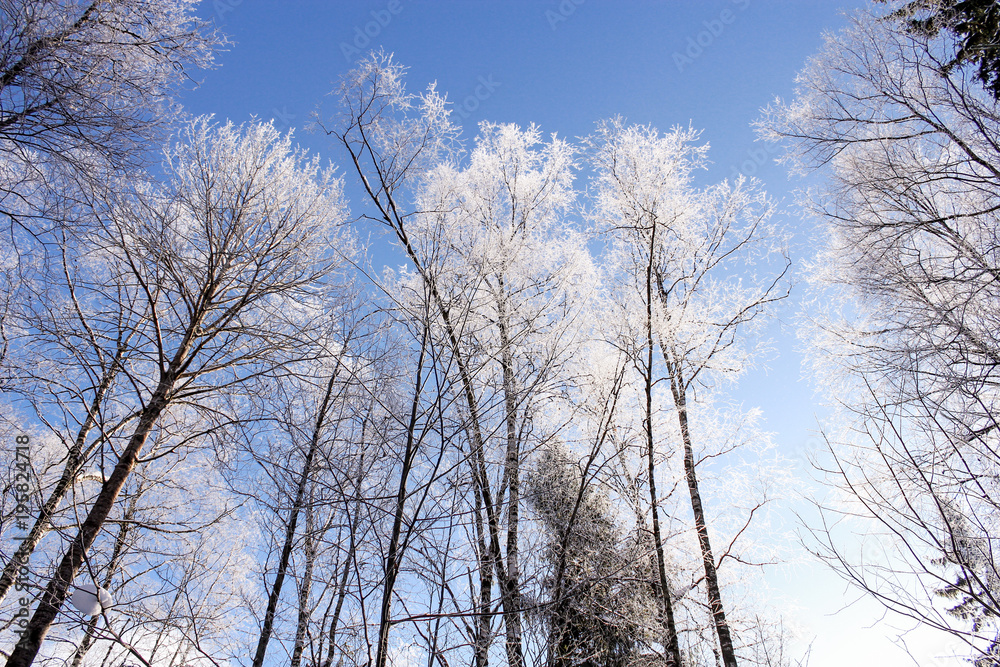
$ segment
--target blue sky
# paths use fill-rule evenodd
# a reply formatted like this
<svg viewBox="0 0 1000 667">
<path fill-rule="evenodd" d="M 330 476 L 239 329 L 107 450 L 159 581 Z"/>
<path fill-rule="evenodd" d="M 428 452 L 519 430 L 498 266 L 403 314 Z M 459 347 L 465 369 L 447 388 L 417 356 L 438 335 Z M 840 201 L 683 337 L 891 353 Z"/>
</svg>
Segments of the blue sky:
<svg viewBox="0 0 1000 667">
<path fill-rule="evenodd" d="M 754 136 L 749 124 L 775 95 L 790 96 L 796 71 L 821 44 L 821 31 L 842 25 L 841 11 L 862 4 L 845 0 L 766 2 L 762 0 L 707 0 L 696 2 L 615 2 L 594 0 L 423 1 L 262 3 L 249 0 L 205 0 L 199 13 L 217 22 L 236 44 L 219 58 L 220 68 L 202 75 L 203 86 L 185 96 L 185 104 L 193 113 L 212 113 L 237 121 L 251 117 L 274 118 L 279 125 L 303 128 L 325 93 L 351 64 L 348 56 L 378 46 L 394 52 L 398 61 L 409 66 L 410 90 L 419 90 L 431 80 L 456 103 L 456 118 L 471 132 L 479 120 L 538 125 L 568 138 L 588 134 L 596 121 L 619 113 L 632 122 L 652 124 L 665 130 L 678 123 L 704 129 L 704 139 L 712 143 L 712 179 L 728 177 L 753 155 Z M 323 153 L 330 148 L 323 138 L 299 133 L 299 141 Z M 781 171 L 761 167 L 757 176 Z"/>
<path fill-rule="evenodd" d="M 797 70 L 821 47 L 823 30 L 838 30 L 845 22 L 844 13 L 866 4 L 857 0 L 718 0 L 651 2 L 616 0 L 317 1 L 203 0 L 198 14 L 217 23 L 235 44 L 218 58 L 219 68 L 199 75 L 202 85 L 181 98 L 189 112 L 242 122 L 252 118 L 273 119 L 278 129 L 295 129 L 297 142 L 337 163 L 344 158 L 324 135 L 305 132 L 313 113 L 355 57 L 380 46 L 409 68 L 408 87 L 414 93 L 433 80 L 455 105 L 455 115 L 470 141 L 480 120 L 539 125 L 543 131 L 571 139 L 591 133 L 596 121 L 616 115 L 664 130 L 678 124 L 702 129 L 713 165 L 701 177 L 706 184 L 744 173 L 762 179 L 771 196 L 790 207 L 796 186 L 754 135 L 750 124 L 774 96 L 791 97 Z M 773 572 L 769 580 L 803 610 L 798 619 L 815 638 L 810 665 L 908 664 L 909 659 L 885 637 L 895 635 L 885 624 L 870 627 L 879 617 L 879 609 L 863 603 L 828 617 L 857 597 L 820 566 L 801 566 Z M 760 407 L 783 452 L 799 459 L 816 444 L 813 387 L 803 380 L 789 311 L 786 322 L 771 328 L 781 354 L 769 366 L 744 378 L 736 399 Z M 925 664 L 948 649 L 939 639 L 916 633 L 909 636 L 912 652 Z M 785 222 L 796 229 L 796 260 L 805 258 L 812 227 L 791 214 Z M 348 172 L 348 194 L 356 210 L 363 204 Z M 333 111 L 330 98 L 326 98 L 326 114 Z M 959 664 L 942 660 L 932 664 Z"/>
</svg>

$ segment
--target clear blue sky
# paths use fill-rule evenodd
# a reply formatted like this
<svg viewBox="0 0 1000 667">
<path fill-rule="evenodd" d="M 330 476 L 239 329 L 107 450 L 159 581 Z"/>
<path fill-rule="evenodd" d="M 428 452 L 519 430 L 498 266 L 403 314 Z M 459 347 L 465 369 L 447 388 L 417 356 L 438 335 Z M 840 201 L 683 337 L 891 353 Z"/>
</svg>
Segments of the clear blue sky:
<svg viewBox="0 0 1000 667">
<path fill-rule="evenodd" d="M 204 0 L 200 14 L 216 21 L 235 43 L 216 70 L 203 75 L 203 86 L 185 96 L 186 106 L 195 113 L 209 113 L 239 121 L 255 116 L 302 129 L 319 101 L 351 64 L 344 53 L 369 40 L 366 48 L 383 47 L 409 68 L 410 89 L 419 90 L 432 80 L 456 103 L 456 117 L 472 132 L 478 120 L 538 124 L 545 130 L 572 137 L 588 134 L 596 121 L 619 113 L 632 122 L 653 124 L 665 130 L 678 123 L 704 129 L 704 138 L 712 144 L 713 178 L 729 177 L 755 147 L 749 123 L 774 95 L 790 96 L 796 72 L 821 43 L 821 31 L 842 25 L 841 11 L 862 4 L 845 0 L 718 0 L 651 2 L 558 0 L 342 2 Z M 324 153 L 331 152 L 323 138 L 299 133 L 300 142 Z M 761 169 L 756 175 L 781 174 L 778 169 Z"/>
<path fill-rule="evenodd" d="M 278 129 L 296 128 L 296 141 L 336 163 L 344 158 L 324 136 L 304 132 L 311 115 L 355 57 L 380 46 L 409 68 L 408 88 L 415 93 L 434 80 L 455 104 L 455 115 L 471 141 L 479 120 L 539 125 L 544 132 L 572 138 L 590 133 L 596 121 L 615 115 L 665 130 L 675 125 L 699 127 L 710 144 L 711 168 L 701 178 L 710 183 L 743 173 L 761 178 L 770 194 L 790 205 L 795 184 L 755 140 L 750 124 L 774 96 L 791 97 L 796 73 L 822 43 L 822 32 L 844 26 L 844 13 L 864 5 L 860 0 L 718 0 L 651 2 L 616 0 L 317 1 L 203 0 L 199 14 L 216 22 L 235 44 L 219 57 L 219 68 L 201 75 L 202 85 L 181 98 L 188 111 L 236 121 L 273 118 Z M 882 626 L 865 629 L 878 618 L 878 609 L 863 603 L 833 617 L 826 617 L 857 597 L 819 566 L 774 573 L 770 580 L 804 610 L 799 619 L 815 637 L 811 665 L 913 664 L 884 637 L 893 632 Z M 800 380 L 800 360 L 790 324 L 773 328 L 780 353 L 768 372 L 756 372 L 743 380 L 736 399 L 762 407 L 768 425 L 785 454 L 802 455 L 816 442 L 812 386 Z M 810 225 L 790 216 L 786 221 L 797 229 L 796 260 L 806 256 Z M 913 634 L 913 655 L 941 655 L 942 643 Z M 348 195 L 356 209 L 363 204 L 348 172 Z"/>
</svg>

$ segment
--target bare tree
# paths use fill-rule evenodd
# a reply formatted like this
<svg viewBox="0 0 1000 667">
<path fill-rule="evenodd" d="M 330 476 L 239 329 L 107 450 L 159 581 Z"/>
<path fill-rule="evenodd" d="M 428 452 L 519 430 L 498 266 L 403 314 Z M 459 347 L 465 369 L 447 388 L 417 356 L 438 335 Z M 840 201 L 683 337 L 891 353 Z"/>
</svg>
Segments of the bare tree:
<svg viewBox="0 0 1000 667">
<path fill-rule="evenodd" d="M 521 482 L 523 465 L 535 448 L 566 429 L 563 421 L 544 418 L 559 394 L 572 384 L 571 360 L 579 348 L 586 304 L 594 284 L 594 271 L 580 235 L 565 231 L 565 214 L 575 195 L 571 188 L 572 147 L 557 138 L 543 143 L 539 129 L 483 123 L 466 166 L 439 165 L 421 183 L 418 205 L 423 212 L 410 226 L 416 238 L 434 238 L 444 250 L 435 254 L 438 288 L 452 306 L 463 305 L 461 340 L 474 377 L 474 389 L 483 407 L 480 417 L 491 435 L 486 444 L 487 461 L 500 461 L 496 482 L 486 475 L 483 482 L 496 488 L 495 503 L 505 530 L 489 540 L 502 544 L 503 552 L 492 555 L 500 589 L 508 661 L 518 665 L 525 661 L 523 629 L 524 601 L 521 544 Z"/>
<path fill-rule="evenodd" d="M 470 540 L 477 560 L 474 574 L 478 579 L 473 623 L 468 625 L 477 665 L 487 665 L 496 614 L 492 588 L 497 585 L 505 633 L 504 651 L 509 665 L 525 665 L 520 541 L 521 471 L 529 440 L 544 437 L 532 431 L 546 396 L 553 392 L 574 337 L 567 332 L 576 317 L 567 285 L 587 282 L 588 258 L 578 238 L 560 233 L 561 216 L 572 199 L 569 146 L 558 140 L 542 145 L 537 127 L 524 131 L 511 126 L 485 125 L 465 168 L 455 163 L 455 129 L 448 121 L 444 101 L 432 88 L 422 97 L 408 96 L 402 88 L 402 68 L 383 54 L 373 54 L 352 72 L 339 91 L 344 112 L 332 132 L 347 150 L 377 213 L 372 217 L 390 228 L 414 270 L 407 293 L 415 296 L 408 313 L 429 325 L 428 334 L 443 372 L 457 385 L 461 406 L 453 406 L 451 398 L 439 408 L 459 417 L 456 430 L 442 436 L 456 443 L 466 440 L 470 449 L 462 456 L 469 473 L 472 524 Z M 401 192 L 415 192 L 416 205 L 407 208 Z"/>
<path fill-rule="evenodd" d="M 315 422 L 295 487 L 294 496 L 288 509 L 289 514 L 285 524 L 285 534 L 275 578 L 271 586 L 262 627 L 253 660 L 254 667 L 260 667 L 263 663 L 268 643 L 272 634 L 277 606 L 286 574 L 289 568 L 292 552 L 297 540 L 296 528 L 300 514 L 306 513 L 308 518 L 312 516 L 312 505 L 307 495 L 311 486 L 322 440 L 323 422 L 329 418 L 332 401 L 336 399 L 333 391 L 338 387 L 339 362 L 330 375 L 315 415 Z M 306 539 L 311 540 L 311 525 L 306 529 Z"/>
<path fill-rule="evenodd" d="M 167 451 L 174 449 L 173 456 L 154 459 L 130 477 L 105 525 L 109 530 L 99 536 L 76 577 L 111 591 L 115 603 L 88 620 L 71 609 L 64 610 L 62 623 L 56 623 L 47 637 L 52 653 L 62 653 L 58 643 L 72 641 L 76 648 L 66 658 L 77 664 L 98 651 L 121 659 L 155 662 L 177 652 L 201 650 L 212 656 L 226 655 L 226 641 L 219 636 L 231 591 L 206 582 L 220 575 L 211 571 L 238 562 L 243 541 L 233 538 L 238 529 L 232 519 L 232 498 L 216 493 L 221 490 L 210 462 L 211 452 L 200 443 L 192 443 L 178 451 L 170 446 L 174 437 L 161 432 L 157 445 Z M 71 537 L 78 528 L 78 521 L 55 528 Z M 205 552 L 206 545 L 227 544 L 227 549 Z M 85 627 L 82 642 L 74 638 L 81 624 Z M 83 498 L 77 500 L 82 514 L 88 503 Z M 155 449 L 146 453 L 155 457 Z"/>
<path fill-rule="evenodd" d="M 61 247 L 56 265 L 42 270 L 23 295 L 31 298 L 15 301 L 6 318 L 21 330 L 29 329 L 34 332 L 30 337 L 20 336 L 12 340 L 15 360 L 11 360 L 9 368 L 12 380 L 9 392 L 22 400 L 61 444 L 65 452 L 57 479 L 48 480 L 38 514 L 28 533 L 5 565 L 0 580 L 0 600 L 6 596 L 15 580 L 18 569 L 24 565 L 47 533 L 65 498 L 84 469 L 106 447 L 108 440 L 135 418 L 130 406 L 122 409 L 117 392 L 122 373 L 122 364 L 131 348 L 134 323 L 121 308 L 116 319 L 117 334 L 104 331 L 80 302 L 80 293 L 95 287 L 89 282 L 90 270 L 99 266 L 82 267 L 74 256 L 75 237 L 64 232 L 60 235 Z"/>
<path fill-rule="evenodd" d="M 295 371 L 253 392 L 258 396 L 254 410 L 258 419 L 252 424 L 241 424 L 247 454 L 262 471 L 260 482 L 246 489 L 246 474 L 236 474 L 230 482 L 235 492 L 279 515 L 281 537 L 277 568 L 267 592 L 267 600 L 252 664 L 262 665 L 278 619 L 278 606 L 286 576 L 293 575 L 293 555 L 304 542 L 305 571 L 299 579 L 299 608 L 292 663 L 300 663 L 311 615 L 310 594 L 319 548 L 337 512 L 330 512 L 327 520 L 317 529 L 317 515 L 324 511 L 324 500 L 317 497 L 320 479 L 328 487 L 343 486 L 342 469 L 324 467 L 324 461 L 353 456 L 352 448 L 364 444 L 352 442 L 343 447 L 343 423 L 354 417 L 349 406 L 358 390 L 356 374 L 363 352 L 355 344 L 365 323 L 354 304 L 342 310 L 343 304 L 329 298 L 326 303 L 331 312 L 326 335 L 305 334 L 315 340 L 313 358 L 297 366 Z M 373 382 L 359 389 L 365 392 L 380 392 L 380 387 Z M 345 501 L 341 495 L 329 502 L 342 505 Z M 270 421 L 281 425 L 277 430 L 267 428 Z M 304 529 L 297 528 L 303 515 L 307 523 Z M 259 446 L 260 439 L 271 443 L 265 448 Z"/>
</svg>

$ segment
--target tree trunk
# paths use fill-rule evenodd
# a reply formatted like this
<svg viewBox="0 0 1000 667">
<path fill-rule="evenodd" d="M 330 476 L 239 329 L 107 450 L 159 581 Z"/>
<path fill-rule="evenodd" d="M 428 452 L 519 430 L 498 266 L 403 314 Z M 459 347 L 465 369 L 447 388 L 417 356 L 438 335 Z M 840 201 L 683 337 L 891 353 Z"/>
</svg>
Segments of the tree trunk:
<svg viewBox="0 0 1000 667">
<path fill-rule="evenodd" d="M 519 577 L 519 478 L 520 451 L 517 433 L 517 403 L 513 357 L 505 304 L 506 294 L 501 277 L 498 299 L 498 322 L 505 406 L 507 444 L 504 477 L 507 486 L 508 498 L 506 553 L 506 577 L 501 580 L 501 589 L 504 608 L 504 620 L 506 631 L 506 649 L 509 667 L 523 667 L 524 663 L 521 633 L 521 601 Z"/>
<path fill-rule="evenodd" d="M 487 545 L 486 535 L 487 529 L 484 525 L 482 514 L 482 484 L 477 464 L 473 463 L 473 480 L 475 503 L 475 529 L 477 540 L 477 550 L 480 580 L 479 600 L 476 609 L 476 632 L 474 640 L 474 667 L 488 667 L 488 651 L 492 630 L 492 591 L 493 581 L 492 550 Z"/>
<path fill-rule="evenodd" d="M 110 589 L 113 577 L 116 573 L 125 550 L 125 541 L 136 509 L 139 490 L 136 495 L 132 496 L 120 526 L 106 575 L 101 585 L 105 590 Z M 94 642 L 94 632 L 101 615 L 94 615 L 87 624 L 84 637 L 74 653 L 72 660 L 71 667 L 80 667 L 85 656 Z"/>
<path fill-rule="evenodd" d="M 681 667 L 682 663 L 671 598 L 670 587 L 666 572 L 664 551 L 658 515 L 658 499 L 655 482 L 655 474 L 653 422 L 653 403 L 652 398 L 654 349 L 652 307 L 653 272 L 656 230 L 655 220 L 651 227 L 649 253 L 649 260 L 646 277 L 646 367 L 644 376 L 646 449 L 653 531 L 653 537 L 656 553 L 658 576 L 657 592 L 661 603 L 662 622 L 667 632 L 667 667 Z"/>
<path fill-rule="evenodd" d="M 469 415 L 468 431 L 472 448 L 470 460 L 473 470 L 473 485 L 478 490 L 477 503 L 481 501 L 486 514 L 489 541 L 487 549 L 480 549 L 481 584 L 489 581 L 489 587 L 481 590 L 481 597 L 488 596 L 492 586 L 491 575 L 482 572 L 482 568 L 489 568 L 491 562 L 503 586 L 507 577 L 499 541 L 499 522 L 492 496 L 485 464 L 484 441 L 479 410 L 471 373 L 462 352 L 458 333 L 452 320 L 449 308 L 439 291 L 434 277 L 421 261 L 408 236 L 400 210 L 392 194 L 393 186 L 385 181 L 377 166 L 380 190 L 386 197 L 384 202 L 372 187 L 361 166 L 361 158 L 345 135 L 338 136 L 351 156 L 356 170 L 371 200 L 379 210 L 383 220 L 395 234 L 422 279 L 440 316 L 458 370 Z M 480 645 L 480 640 L 489 642 L 488 628 L 492 615 L 491 610 L 481 604 L 479 609 L 475 667 L 486 667 L 488 645 Z M 362 143 L 374 158 L 375 154 L 362 131 Z"/>
<path fill-rule="evenodd" d="M 263 624 L 252 664 L 255 667 L 261 667 L 265 658 L 267 646 L 272 635 L 276 609 L 293 548 L 298 516 L 303 506 L 306 488 L 312 473 L 313 460 L 319 448 L 321 431 L 336 381 L 340 359 L 328 381 L 323 400 L 318 411 L 309 449 L 304 462 L 294 501 L 291 509 L 283 546 L 276 575 L 269 596 Z"/>
<path fill-rule="evenodd" d="M 300 667 L 304 647 L 306 634 L 312 611 L 309 602 L 313 574 L 317 551 L 313 537 L 314 525 L 314 511 L 312 501 L 305 507 L 306 515 L 306 527 L 304 537 L 304 548 L 306 563 L 298 597 L 298 616 L 293 651 L 289 667 Z"/>
<path fill-rule="evenodd" d="M 384 566 L 385 575 L 380 613 L 375 667 L 386 667 L 388 656 L 388 635 L 391 624 L 391 607 L 395 584 L 401 564 L 403 553 L 401 545 L 401 537 L 407 493 L 407 484 L 418 444 L 416 434 L 420 398 L 423 388 L 423 374 L 425 358 L 428 344 L 430 323 L 426 322 L 423 331 L 414 387 L 407 427 L 406 441 L 397 492 L 393 518 L 393 525 Z"/>
<path fill-rule="evenodd" d="M 448 555 L 451 550 L 451 543 L 454 532 L 456 519 L 460 514 L 459 506 L 454 496 L 453 499 L 452 510 L 448 517 L 449 523 L 447 537 L 440 565 L 441 578 L 438 590 L 437 611 L 434 615 L 433 621 L 428 620 L 428 646 L 426 667 L 433 667 L 436 659 L 441 667 L 449 667 L 446 661 L 439 650 L 439 643 L 440 629 L 444 615 L 443 611 L 446 593 L 449 589 L 448 580 Z"/>
<path fill-rule="evenodd" d="M 485 447 L 478 402 L 473 385 L 472 376 L 462 352 L 458 333 L 452 320 L 450 310 L 437 288 L 435 279 L 422 264 L 400 220 L 395 221 L 390 213 L 376 200 L 385 220 L 394 231 L 424 282 L 441 317 L 451 351 L 458 369 L 464 396 L 469 412 L 469 423 L 468 430 L 472 449 L 470 460 L 473 470 L 474 487 L 480 492 L 476 502 L 481 501 L 486 514 L 488 533 L 488 546 L 480 549 L 481 558 L 480 569 L 494 567 L 503 587 L 506 579 L 506 568 L 502 559 L 499 541 L 499 520 L 490 487 L 485 461 Z M 486 606 L 480 605 L 476 647 L 476 667 L 486 667 L 489 636 L 489 626 L 492 616 L 488 601 L 492 584 L 492 574 L 481 572 L 481 584 L 489 584 L 481 590 L 481 597 L 487 600 Z M 395 202 L 390 199 L 391 209 L 396 210 Z M 481 645 L 479 641 L 486 641 L 487 645 Z"/>
<path fill-rule="evenodd" d="M 729 627 L 724 612 L 714 556 L 711 548 L 704 509 L 700 495 L 686 408 L 686 390 L 678 363 L 669 364 L 671 389 L 675 403 L 684 449 L 684 465 L 696 529 L 703 558 L 708 600 L 719 641 L 724 667 L 737 667 L 737 661 Z M 664 349 L 665 361 L 667 356 Z"/>
<path fill-rule="evenodd" d="M 355 502 L 356 506 L 354 518 L 351 519 L 349 509 L 347 510 L 348 518 L 350 523 L 349 527 L 348 548 L 344 561 L 344 567 L 339 586 L 336 604 L 328 633 L 328 653 L 321 667 L 331 667 L 336 645 L 336 635 L 338 628 L 339 620 L 347 594 L 347 586 L 352 565 L 355 558 L 357 529 L 361 513 L 361 504 L 360 493 L 364 467 L 364 455 L 362 451 L 355 490 L 356 495 Z M 361 443 L 365 442 L 363 425 Z"/>
<path fill-rule="evenodd" d="M 678 638 L 672 606 L 670 586 L 665 567 L 665 558 L 662 537 L 658 515 L 658 501 L 655 480 L 654 450 L 650 414 L 651 407 L 650 392 L 647 386 L 647 456 L 650 498 L 653 530 L 653 537 L 656 553 L 658 581 L 657 592 L 661 602 L 662 622 L 667 632 L 667 667 L 678 667 L 682 665 Z"/>
</svg>

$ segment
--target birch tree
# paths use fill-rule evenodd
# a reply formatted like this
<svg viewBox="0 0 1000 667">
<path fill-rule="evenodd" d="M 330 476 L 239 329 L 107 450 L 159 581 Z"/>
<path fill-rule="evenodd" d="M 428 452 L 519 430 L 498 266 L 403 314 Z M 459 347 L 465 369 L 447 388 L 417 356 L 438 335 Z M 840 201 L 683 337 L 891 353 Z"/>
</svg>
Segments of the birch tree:
<svg viewBox="0 0 1000 667">
<path fill-rule="evenodd" d="M 491 434 L 479 471 L 484 484 L 496 487 L 494 514 L 485 504 L 487 542 L 504 548 L 481 566 L 496 571 L 503 606 L 508 660 L 524 661 L 522 629 L 523 601 L 520 542 L 522 466 L 530 451 L 563 428 L 559 421 L 544 419 L 559 391 L 565 390 L 570 359 L 577 348 L 589 290 L 593 290 L 593 275 L 588 254 L 582 249 L 583 237 L 566 226 L 564 215 L 572 200 L 571 146 L 555 138 L 543 143 L 539 129 L 483 123 L 466 167 L 458 169 L 446 164 L 433 170 L 421 186 L 419 205 L 425 212 L 413 227 L 425 237 L 438 238 L 451 252 L 441 253 L 439 285 L 451 303 L 465 306 L 462 339 L 475 378 L 474 389 L 483 408 L 481 418 Z M 501 469 L 494 482 L 486 464 Z"/>
<path fill-rule="evenodd" d="M 431 87 L 424 96 L 410 96 L 403 91 L 402 69 L 383 54 L 373 54 L 355 69 L 340 88 L 343 114 L 332 132 L 349 153 L 376 211 L 373 217 L 390 229 L 413 269 L 410 293 L 422 298 L 408 307 L 419 318 L 429 317 L 431 340 L 460 397 L 458 429 L 450 438 L 468 442 L 468 451 L 462 454 L 471 484 L 470 514 L 473 523 L 469 540 L 476 555 L 475 627 L 469 627 L 476 665 L 487 665 L 494 616 L 493 587 L 497 585 L 506 637 L 504 651 L 509 665 L 525 664 L 520 549 L 521 468 L 531 427 L 566 358 L 573 334 L 561 334 L 573 320 L 569 286 L 589 271 L 578 241 L 561 226 L 561 214 L 572 200 L 569 147 L 558 139 L 542 145 L 538 130 L 485 124 L 465 167 L 456 162 L 456 129 L 448 122 L 444 99 Z M 415 193 L 415 206 L 406 206 L 405 192 Z"/>
<path fill-rule="evenodd" d="M 754 359 L 753 351 L 742 342 L 758 328 L 770 305 L 788 295 L 784 278 L 789 266 L 781 232 L 769 222 L 774 209 L 757 187 L 742 180 L 695 190 L 691 172 L 704 165 L 707 146 L 693 146 L 698 133 L 678 128 L 662 136 L 653 127 L 627 126 L 619 118 L 601 124 L 591 142 L 596 176 L 596 214 L 612 234 L 628 286 L 636 292 L 646 325 L 637 346 L 639 368 L 645 380 L 647 459 L 655 546 L 665 609 L 671 591 L 665 573 L 654 480 L 653 383 L 661 378 L 668 382 L 680 436 L 683 465 L 704 570 L 706 593 L 724 664 L 729 667 L 737 665 L 736 650 L 725 611 L 717 571 L 721 563 L 712 547 L 707 516 L 700 489 L 690 415 L 696 387 L 714 377 L 740 374 Z M 761 277 L 745 270 L 757 263 L 768 269 Z M 654 367 L 654 356 L 662 357 L 662 371 Z"/>
<path fill-rule="evenodd" d="M 95 258 L 85 263 L 74 256 L 78 238 L 65 230 L 60 236 L 62 247 L 56 260 L 40 267 L 7 312 L 6 321 L 21 335 L 12 336 L 9 397 L 15 398 L 15 404 L 26 409 L 32 420 L 37 419 L 58 442 L 62 451 L 56 476 L 45 474 L 41 477 L 39 511 L 27 534 L 5 564 L 0 580 L 0 599 L 5 598 L 16 578 L 16 574 L 50 531 L 53 519 L 64 509 L 64 501 L 85 469 L 107 447 L 107 441 L 135 418 L 129 402 L 122 403 L 118 394 L 126 353 L 130 348 L 136 322 L 126 314 L 127 307 L 107 312 L 110 322 L 81 307 L 80 295 L 98 287 L 92 280 L 94 274 L 106 270 L 104 262 Z"/>
<path fill-rule="evenodd" d="M 237 610 L 234 603 L 241 593 L 241 561 L 245 560 L 247 531 L 232 517 L 233 499 L 225 493 L 211 460 L 212 451 L 201 443 L 192 443 L 173 455 L 152 460 L 130 478 L 106 524 L 107 530 L 99 536 L 76 578 L 111 591 L 115 604 L 88 619 L 71 608 L 65 609 L 47 637 L 49 655 L 64 657 L 60 643 L 76 644 L 72 653 L 64 658 L 73 663 L 137 661 L 155 662 L 175 660 L 177 655 L 207 657 L 218 660 L 231 654 L 232 626 L 230 616 Z M 62 532 L 72 535 L 77 525 L 60 526 Z M 160 446 L 167 445 L 170 438 L 161 438 Z M 82 640 L 78 638 L 81 625 L 84 629 Z M 191 489 L 202 491 L 192 498 Z M 155 458 L 155 449 L 146 452 Z"/>
</svg>

